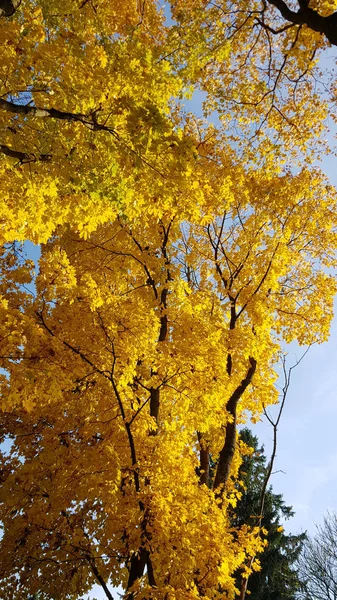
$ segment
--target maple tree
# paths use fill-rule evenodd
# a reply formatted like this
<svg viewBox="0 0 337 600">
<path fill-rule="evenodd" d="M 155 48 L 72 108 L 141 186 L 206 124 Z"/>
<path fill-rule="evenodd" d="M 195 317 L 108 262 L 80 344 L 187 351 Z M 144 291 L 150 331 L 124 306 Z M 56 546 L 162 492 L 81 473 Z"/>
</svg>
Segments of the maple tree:
<svg viewBox="0 0 337 600">
<path fill-rule="evenodd" d="M 1 275 L 1 345 L 2 439 L 12 444 L 2 452 L 1 525 L 1 595 L 12 600 L 36 592 L 43 598 L 76 598 L 98 582 L 110 600 L 112 586 L 123 586 L 126 600 L 149 598 L 161 600 L 235 597 L 235 572 L 259 568 L 258 562 L 249 560 L 265 548 L 259 525 L 231 523 L 231 510 L 241 495 L 239 473 L 242 457 L 251 451 L 237 436 L 236 426 L 247 418 L 258 419 L 265 406 L 277 402 L 276 369 L 282 343 L 296 340 L 303 345 L 328 339 L 336 283 L 331 273 L 336 264 L 337 193 L 318 169 L 310 166 L 317 152 L 314 142 L 324 128 L 325 106 L 317 108 L 312 76 L 315 33 L 300 30 L 299 45 L 282 67 L 282 44 L 289 43 L 294 32 L 287 27 L 266 67 L 266 47 L 253 42 L 255 12 L 240 26 L 226 16 L 225 4 L 172 2 L 172 25 L 155 2 L 69 1 L 1 1 L 0 117 L 2 270 Z M 217 127 L 185 111 L 184 100 L 198 87 L 207 93 L 205 114 L 217 107 L 220 121 Z M 37 274 L 32 260 L 26 260 L 18 242 L 27 240 L 42 244 Z M 246 52 L 252 57 L 237 77 L 237 63 Z M 227 30 L 226 42 L 214 48 L 211 41 Z M 217 462 L 214 477 L 209 476 L 210 456 Z M 302 127 L 292 125 L 295 108 Z M 235 85 L 239 108 L 232 111 Z M 271 93 L 265 88 L 268 77 L 275 85 Z"/>
</svg>

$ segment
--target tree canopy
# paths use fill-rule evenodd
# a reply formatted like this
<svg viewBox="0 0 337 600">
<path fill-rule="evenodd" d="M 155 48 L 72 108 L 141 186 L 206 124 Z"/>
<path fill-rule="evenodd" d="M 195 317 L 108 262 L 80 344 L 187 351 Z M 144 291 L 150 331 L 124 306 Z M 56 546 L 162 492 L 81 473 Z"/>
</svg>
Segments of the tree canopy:
<svg viewBox="0 0 337 600">
<path fill-rule="evenodd" d="M 11 600 L 38 593 L 42 599 L 74 599 L 98 582 L 110 600 L 112 586 L 123 586 L 126 599 L 178 600 L 235 598 L 237 571 L 265 547 L 259 525 L 231 523 L 231 512 L 240 495 L 238 473 L 248 445 L 237 441 L 236 424 L 258 419 L 266 405 L 277 402 L 276 369 L 282 345 L 296 339 L 301 345 L 327 340 L 336 285 L 336 192 L 313 162 L 324 146 L 319 137 L 324 130 L 329 98 L 317 103 L 319 70 L 314 57 L 331 42 L 304 22 L 284 25 L 276 5 L 196 1 L 171 3 L 172 19 L 153 1 L 0 1 L 0 72 L 1 272 L 0 337 L 3 453 L 1 503 L 1 595 Z M 205 94 L 203 119 L 187 111 L 186 100 L 197 89 Z M 20 245 L 25 239 L 41 244 L 41 258 L 37 270 Z M 217 463 L 213 479 L 209 475 L 210 456 Z M 218 117 L 216 126 L 206 119 L 216 109 Z M 325 15 L 327 6 L 315 7 Z"/>
</svg>

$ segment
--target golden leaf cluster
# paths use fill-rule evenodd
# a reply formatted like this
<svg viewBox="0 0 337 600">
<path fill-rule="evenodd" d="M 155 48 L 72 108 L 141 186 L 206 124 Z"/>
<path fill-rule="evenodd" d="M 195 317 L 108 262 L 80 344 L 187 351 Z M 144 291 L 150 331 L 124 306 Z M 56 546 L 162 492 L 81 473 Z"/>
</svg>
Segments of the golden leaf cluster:
<svg viewBox="0 0 337 600">
<path fill-rule="evenodd" d="M 250 418 L 256 421 L 267 404 L 277 403 L 277 366 L 283 344 L 296 340 L 303 345 L 327 340 L 336 290 L 337 196 L 322 173 L 311 165 L 322 146 L 318 138 L 324 130 L 328 103 L 317 103 L 314 54 L 326 46 L 321 37 L 307 28 L 287 28 L 270 43 L 270 32 L 258 24 L 259 4 L 238 0 L 234 13 L 230 2 L 171 1 L 172 18 L 153 0 L 23 1 L 12 16 L 0 18 L 0 85 L 1 263 L 0 300 L 2 455 L 0 596 L 13 600 L 39 592 L 43 599 L 75 600 L 98 582 L 109 597 L 108 585 L 124 587 L 126 599 L 178 600 L 234 598 L 238 591 L 234 574 L 259 568 L 250 560 L 265 547 L 259 526 L 232 527 L 231 517 L 242 492 L 238 478 L 241 456 L 249 450 L 236 442 L 236 426 Z M 197 90 L 204 92 L 203 119 L 188 111 L 188 97 Z M 42 245 L 39 265 L 25 258 L 23 241 Z M 209 124 L 207 117 L 217 109 L 218 118 Z M 276 27 L 280 17 L 270 8 Z"/>
</svg>

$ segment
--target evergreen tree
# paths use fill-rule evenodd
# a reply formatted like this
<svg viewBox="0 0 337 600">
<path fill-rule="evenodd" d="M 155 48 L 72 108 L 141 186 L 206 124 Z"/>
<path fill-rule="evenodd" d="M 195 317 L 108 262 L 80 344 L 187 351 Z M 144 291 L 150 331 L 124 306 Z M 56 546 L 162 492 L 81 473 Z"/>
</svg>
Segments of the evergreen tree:
<svg viewBox="0 0 337 600">
<path fill-rule="evenodd" d="M 264 552 L 258 557 L 261 567 L 261 571 L 255 571 L 250 575 L 248 584 L 249 596 L 250 600 L 293 600 L 299 587 L 299 581 L 295 566 L 296 561 L 300 553 L 306 537 L 305 533 L 298 535 L 287 535 L 282 526 L 283 521 L 293 516 L 294 512 L 290 506 L 285 505 L 282 494 L 275 494 L 271 486 L 266 489 L 261 526 L 268 531 L 266 537 L 268 544 Z M 246 445 L 254 449 L 251 455 L 245 455 L 240 470 L 240 478 L 244 485 L 244 491 L 233 516 L 233 524 L 238 527 L 245 524 L 253 526 L 257 524 L 261 508 L 261 496 L 268 466 L 263 446 L 259 447 L 258 438 L 247 428 L 240 432 L 240 438 Z M 240 587 L 241 574 L 238 578 L 238 587 Z"/>
</svg>

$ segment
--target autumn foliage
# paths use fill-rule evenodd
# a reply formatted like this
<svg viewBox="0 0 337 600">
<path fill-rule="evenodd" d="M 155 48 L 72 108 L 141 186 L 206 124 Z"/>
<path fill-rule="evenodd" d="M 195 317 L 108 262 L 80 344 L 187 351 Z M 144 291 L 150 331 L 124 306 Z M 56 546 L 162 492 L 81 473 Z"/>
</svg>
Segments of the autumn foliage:
<svg viewBox="0 0 337 600">
<path fill-rule="evenodd" d="M 237 424 L 258 419 L 265 406 L 277 402 L 276 371 L 282 345 L 296 339 L 301 345 L 327 340 L 335 291 L 337 194 L 313 162 L 324 147 L 325 116 L 334 109 L 328 98 L 317 103 L 317 56 L 330 42 L 304 23 L 283 23 L 275 3 L 214 3 L 197 0 L 172 2 L 172 18 L 155 1 L 40 1 L 0 2 L 0 120 L 1 224 L 0 337 L 3 440 L 1 508 L 1 597 L 15 600 L 39 592 L 42 599 L 76 599 L 98 582 L 110 600 L 115 586 L 122 585 L 126 599 L 178 600 L 235 598 L 235 573 L 258 569 L 257 555 L 265 547 L 264 532 L 250 523 L 233 526 L 233 511 L 240 496 L 239 467 L 249 448 L 237 439 Z M 204 92 L 203 118 L 187 111 L 188 99 L 196 90 Z M 25 255 L 20 243 L 28 240 L 42 246 L 38 269 Z M 318 1 L 316 9 L 325 15 L 329 8 Z M 216 469 L 210 477 L 210 456 Z"/>
</svg>

